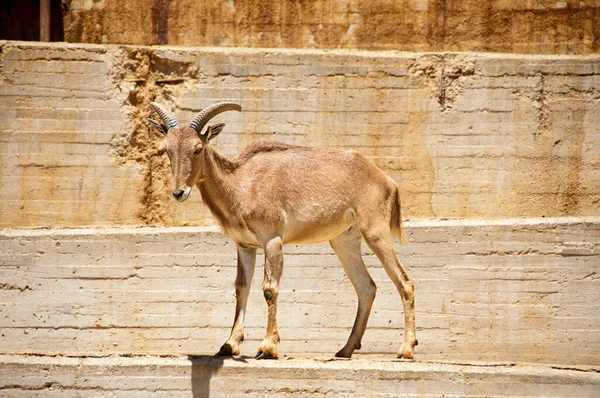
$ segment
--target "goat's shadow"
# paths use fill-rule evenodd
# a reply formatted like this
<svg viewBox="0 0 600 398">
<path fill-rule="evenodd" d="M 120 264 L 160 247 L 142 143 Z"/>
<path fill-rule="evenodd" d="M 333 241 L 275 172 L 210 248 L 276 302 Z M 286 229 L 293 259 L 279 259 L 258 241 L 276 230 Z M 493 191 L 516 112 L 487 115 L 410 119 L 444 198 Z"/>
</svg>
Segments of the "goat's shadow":
<svg viewBox="0 0 600 398">
<path fill-rule="evenodd" d="M 188 359 L 190 360 L 192 366 L 191 377 L 191 385 L 194 398 L 205 398 L 210 397 L 210 384 L 213 374 L 217 372 L 222 367 L 226 361 L 233 361 L 247 363 L 246 359 L 250 359 L 251 357 L 244 356 L 238 357 L 211 355 L 188 355 Z"/>
</svg>

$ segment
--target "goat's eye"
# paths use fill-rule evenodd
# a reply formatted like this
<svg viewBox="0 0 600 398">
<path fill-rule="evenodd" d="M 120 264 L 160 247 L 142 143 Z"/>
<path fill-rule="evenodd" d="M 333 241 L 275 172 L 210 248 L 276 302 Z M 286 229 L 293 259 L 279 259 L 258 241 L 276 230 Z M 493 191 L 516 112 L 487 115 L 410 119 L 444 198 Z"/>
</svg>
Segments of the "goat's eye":
<svg viewBox="0 0 600 398">
<path fill-rule="evenodd" d="M 196 154 L 196 155 L 201 153 L 202 149 L 202 147 L 199 147 L 195 149 L 194 154 Z"/>
</svg>

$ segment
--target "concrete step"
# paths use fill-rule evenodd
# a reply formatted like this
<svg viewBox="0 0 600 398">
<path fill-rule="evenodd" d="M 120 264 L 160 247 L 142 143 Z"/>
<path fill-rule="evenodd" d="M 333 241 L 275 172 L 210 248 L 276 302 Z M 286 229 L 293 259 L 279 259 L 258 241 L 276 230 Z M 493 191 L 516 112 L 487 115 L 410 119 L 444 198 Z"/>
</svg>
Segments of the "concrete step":
<svg viewBox="0 0 600 398">
<path fill-rule="evenodd" d="M 0 230 L 0 354 L 77 356 L 214 354 L 228 337 L 235 309 L 233 282 L 236 274 L 235 246 L 214 228 L 92 228 L 88 229 Z M 598 218 L 447 221 L 439 220 L 407 222 L 406 229 L 410 244 L 397 246 L 397 253 L 416 282 L 416 314 L 419 345 L 414 352 L 418 361 L 501 361 L 600 366 L 600 222 Z M 344 345 L 352 326 L 356 309 L 356 295 L 329 244 L 285 247 L 285 271 L 281 284 L 278 320 L 281 339 L 279 357 L 309 357 L 332 355 Z M 401 299 L 376 258 L 364 247 L 364 259 L 379 289 L 358 358 L 382 360 L 393 359 L 402 341 L 403 319 Z M 265 332 L 266 306 L 260 289 L 263 259 L 259 258 L 250 296 L 242 354 L 253 357 Z"/>
<path fill-rule="evenodd" d="M 444 363 L 426 362 L 354 360 L 314 359 L 256 360 L 244 357 L 223 359 L 209 356 L 187 357 L 127 357 L 119 356 L 99 358 L 0 355 L 0 394 L 9 397 L 30 397 L 111 396 L 144 397 L 150 396 L 239 397 L 341 396 L 346 397 L 529 397 L 533 396 L 556 397 L 591 397 L 600 395 L 600 369 L 587 367 L 564 367 L 499 363 Z"/>
</svg>

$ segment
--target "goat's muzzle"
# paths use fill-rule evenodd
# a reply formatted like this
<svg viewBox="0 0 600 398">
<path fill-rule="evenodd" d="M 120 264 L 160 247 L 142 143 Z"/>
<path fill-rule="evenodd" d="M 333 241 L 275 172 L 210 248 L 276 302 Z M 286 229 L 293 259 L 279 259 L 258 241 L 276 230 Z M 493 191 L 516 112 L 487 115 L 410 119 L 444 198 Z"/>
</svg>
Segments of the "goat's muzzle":
<svg viewBox="0 0 600 398">
<path fill-rule="evenodd" d="M 187 199 L 191 191 L 191 187 L 186 187 L 183 189 L 173 190 L 172 193 L 173 197 L 178 201 L 181 202 Z"/>
</svg>

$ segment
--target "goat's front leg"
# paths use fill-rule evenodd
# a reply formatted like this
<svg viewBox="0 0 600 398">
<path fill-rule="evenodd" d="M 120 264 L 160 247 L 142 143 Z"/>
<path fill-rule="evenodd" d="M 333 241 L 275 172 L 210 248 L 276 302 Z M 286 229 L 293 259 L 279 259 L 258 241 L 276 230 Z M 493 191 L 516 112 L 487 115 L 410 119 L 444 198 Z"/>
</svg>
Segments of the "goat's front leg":
<svg viewBox="0 0 600 398">
<path fill-rule="evenodd" d="M 254 272 L 256 259 L 256 249 L 250 249 L 237 245 L 237 275 L 235 283 L 236 301 L 236 308 L 234 322 L 230 337 L 227 342 L 222 345 L 217 355 L 224 356 L 238 355 L 240 351 L 239 347 L 244 339 L 243 327 L 247 303 L 250 290 L 250 287 Z"/>
<path fill-rule="evenodd" d="M 279 292 L 279 283 L 283 269 L 283 260 L 282 241 L 281 237 L 277 236 L 268 241 L 264 248 L 265 254 L 264 279 L 262 287 L 263 292 L 268 308 L 268 319 L 266 333 L 256 356 L 257 359 L 266 358 L 274 359 L 278 357 L 277 349 L 280 340 L 276 321 L 278 290 Z"/>
</svg>

